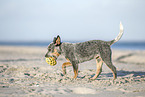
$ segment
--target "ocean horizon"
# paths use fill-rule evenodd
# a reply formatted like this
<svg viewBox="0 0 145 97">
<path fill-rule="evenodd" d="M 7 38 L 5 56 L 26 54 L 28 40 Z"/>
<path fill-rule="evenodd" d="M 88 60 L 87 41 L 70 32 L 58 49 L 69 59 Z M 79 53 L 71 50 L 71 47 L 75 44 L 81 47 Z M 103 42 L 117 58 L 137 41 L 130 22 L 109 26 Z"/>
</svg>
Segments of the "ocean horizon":
<svg viewBox="0 0 145 97">
<path fill-rule="evenodd" d="M 118 42 L 112 45 L 111 48 L 116 49 L 131 50 L 145 50 L 145 42 L 143 41 L 141 42 Z M 49 42 L 43 41 L 32 41 L 34 42 L 31 41 L 29 42 L 0 42 L 0 46 L 33 46 L 42 47 L 46 47 L 52 42 L 48 41 Z M 83 41 L 70 41 L 68 42 L 73 43 L 81 42 Z"/>
</svg>

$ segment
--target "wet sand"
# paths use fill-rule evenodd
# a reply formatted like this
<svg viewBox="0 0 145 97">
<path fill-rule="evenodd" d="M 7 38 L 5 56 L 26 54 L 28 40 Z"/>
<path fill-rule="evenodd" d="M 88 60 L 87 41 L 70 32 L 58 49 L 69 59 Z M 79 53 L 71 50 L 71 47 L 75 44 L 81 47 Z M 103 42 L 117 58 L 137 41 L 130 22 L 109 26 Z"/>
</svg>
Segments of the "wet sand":
<svg viewBox="0 0 145 97">
<path fill-rule="evenodd" d="M 112 54 L 113 64 L 116 65 L 118 78 L 116 80 L 112 80 L 113 76 L 111 71 L 104 63 L 103 70 L 100 76 L 95 80 L 88 80 L 95 75 L 96 70 L 96 66 L 95 59 L 90 61 L 79 64 L 79 74 L 76 80 L 73 77 L 73 71 L 72 67 L 67 67 L 67 75 L 63 76 L 62 74 L 61 65 L 66 61 L 64 57 L 60 56 L 57 61 L 57 66 L 51 66 L 46 63 L 44 56 L 47 51 L 47 47 L 32 47 L 4 46 L 0 46 L 0 97 L 7 97 L 5 96 L 14 97 L 26 97 L 30 96 L 39 97 L 65 97 L 63 96 L 72 97 L 106 97 L 110 96 L 117 97 L 145 97 L 145 51 L 133 50 L 119 50 L 113 49 Z"/>
</svg>

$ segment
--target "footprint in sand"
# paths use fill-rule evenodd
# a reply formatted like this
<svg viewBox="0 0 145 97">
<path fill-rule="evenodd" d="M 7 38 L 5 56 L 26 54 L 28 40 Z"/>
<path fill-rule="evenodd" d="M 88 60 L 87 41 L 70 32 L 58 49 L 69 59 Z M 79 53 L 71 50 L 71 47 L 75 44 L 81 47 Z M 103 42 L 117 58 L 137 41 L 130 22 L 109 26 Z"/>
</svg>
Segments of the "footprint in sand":
<svg viewBox="0 0 145 97">
<path fill-rule="evenodd" d="M 76 87 L 78 88 L 74 88 L 72 89 L 73 93 L 78 94 L 96 94 L 96 90 L 90 89 L 91 88 L 81 87 Z"/>
</svg>

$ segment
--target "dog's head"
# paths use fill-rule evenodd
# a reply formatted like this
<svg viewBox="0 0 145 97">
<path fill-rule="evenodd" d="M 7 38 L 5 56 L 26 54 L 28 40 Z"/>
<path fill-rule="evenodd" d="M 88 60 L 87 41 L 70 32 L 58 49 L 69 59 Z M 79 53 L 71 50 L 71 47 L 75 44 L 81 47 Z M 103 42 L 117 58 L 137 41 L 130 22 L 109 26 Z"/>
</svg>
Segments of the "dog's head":
<svg viewBox="0 0 145 97">
<path fill-rule="evenodd" d="M 54 57 L 55 61 L 61 53 L 61 46 L 60 48 L 61 44 L 61 40 L 59 35 L 56 37 L 54 37 L 53 42 L 48 45 L 48 50 L 45 56 L 46 58 L 50 57 Z"/>
</svg>

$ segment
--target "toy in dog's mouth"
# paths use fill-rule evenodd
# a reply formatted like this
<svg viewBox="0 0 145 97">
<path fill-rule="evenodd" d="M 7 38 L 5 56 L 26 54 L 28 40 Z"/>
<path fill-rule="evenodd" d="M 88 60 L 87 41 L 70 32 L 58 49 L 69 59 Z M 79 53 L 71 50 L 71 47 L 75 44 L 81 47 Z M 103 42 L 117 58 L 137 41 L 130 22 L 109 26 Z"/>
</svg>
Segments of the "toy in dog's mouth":
<svg viewBox="0 0 145 97">
<path fill-rule="evenodd" d="M 55 66 L 57 63 L 54 57 L 46 57 L 46 62 L 52 66 Z"/>
</svg>

